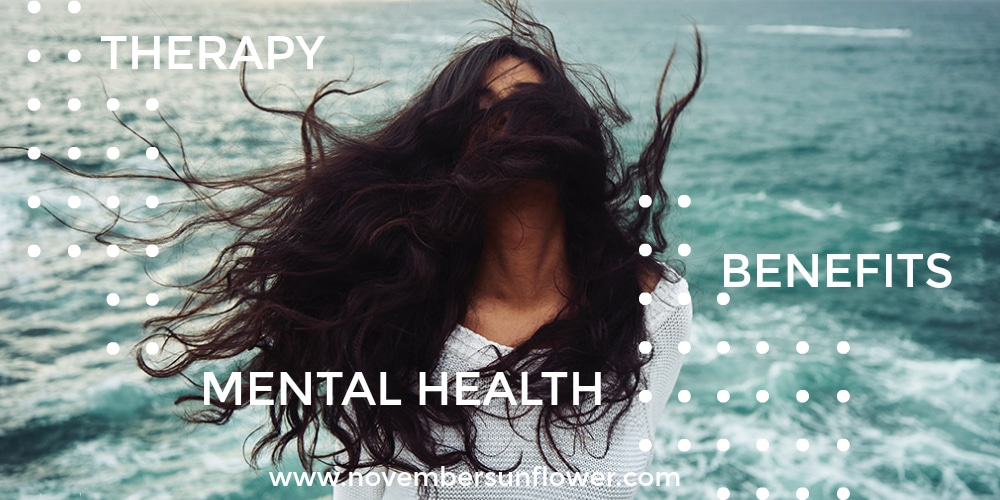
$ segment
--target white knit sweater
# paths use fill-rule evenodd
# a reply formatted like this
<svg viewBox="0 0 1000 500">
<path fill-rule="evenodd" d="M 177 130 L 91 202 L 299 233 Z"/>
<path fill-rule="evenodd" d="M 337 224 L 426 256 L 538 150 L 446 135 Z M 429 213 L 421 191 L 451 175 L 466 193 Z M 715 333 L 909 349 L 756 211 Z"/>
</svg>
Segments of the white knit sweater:
<svg viewBox="0 0 1000 500">
<path fill-rule="evenodd" d="M 639 441 L 643 439 L 653 439 L 656 423 L 673 390 L 683 360 L 677 345 L 689 336 L 692 314 L 690 301 L 681 306 L 677 297 L 689 290 L 685 280 L 674 283 L 661 279 L 652 293 L 653 302 L 645 307 L 645 320 L 650 342 L 653 347 L 652 360 L 642 369 L 653 399 L 647 403 L 636 401 L 615 428 L 613 439 L 606 453 L 608 422 L 598 422 L 590 427 L 593 438 L 590 442 L 576 442 L 572 431 L 556 428 L 551 430 L 564 455 L 581 473 L 615 473 L 611 479 L 570 486 L 568 481 L 559 486 L 543 485 L 541 476 L 536 473 L 532 484 L 522 475 L 519 485 L 509 477 L 501 478 L 501 484 L 488 484 L 481 476 L 479 485 L 437 487 L 437 497 L 443 500 L 500 499 L 523 500 L 563 499 L 629 499 L 636 494 L 635 475 L 627 486 L 625 474 L 645 471 L 652 458 L 652 451 L 640 451 Z M 522 463 L 517 470 L 531 474 L 537 469 L 551 475 L 535 440 L 535 419 L 528 417 L 511 420 L 478 412 L 476 419 L 476 447 L 487 464 L 498 468 L 512 466 L 520 455 Z M 488 340 L 459 324 L 447 341 L 436 372 L 477 371 L 497 358 L 497 350 L 504 355 L 513 349 Z M 387 486 L 383 480 L 394 473 L 383 468 L 372 471 L 384 478 L 377 486 L 339 485 L 334 488 L 334 500 L 405 499 L 417 498 L 417 488 L 396 483 Z M 443 429 L 438 444 L 463 449 L 458 432 Z M 553 464 L 560 465 L 554 450 L 545 453 Z M 492 402 L 489 413 L 493 413 L 492 405 L 504 406 L 504 398 Z M 470 469 L 457 467 L 448 470 L 458 472 Z M 562 473 L 571 474 L 562 467 Z"/>
</svg>

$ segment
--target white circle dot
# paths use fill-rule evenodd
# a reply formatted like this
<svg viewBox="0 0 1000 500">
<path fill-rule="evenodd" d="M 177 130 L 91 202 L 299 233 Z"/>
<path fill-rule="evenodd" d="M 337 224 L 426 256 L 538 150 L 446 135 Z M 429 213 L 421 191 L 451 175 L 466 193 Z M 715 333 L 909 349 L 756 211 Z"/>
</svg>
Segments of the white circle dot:
<svg viewBox="0 0 1000 500">
<path fill-rule="evenodd" d="M 30 51 L 29 49 L 27 56 L 29 61 L 32 62 L 37 62 L 41 59 L 41 54 L 39 50 L 35 49 L 31 49 Z"/>
<path fill-rule="evenodd" d="M 109 98 L 106 105 L 108 110 L 110 111 L 114 111 L 118 110 L 120 106 L 120 101 L 116 98 Z"/>
<path fill-rule="evenodd" d="M 37 160 L 41 155 L 41 150 L 37 147 L 30 147 L 28 150 L 27 154 L 29 159 L 33 160 Z"/>
<path fill-rule="evenodd" d="M 67 7 L 69 12 L 75 14 L 80 12 L 81 10 L 81 5 L 79 1 L 74 0 L 69 2 Z"/>
<path fill-rule="evenodd" d="M 756 392 L 756 398 L 759 403 L 764 403 L 768 401 L 769 399 L 769 394 L 767 390 L 765 390 L 761 389 Z"/>
<path fill-rule="evenodd" d="M 69 158 L 75 160 L 80 158 L 82 153 L 80 149 L 80 148 L 73 146 L 75 147 L 70 147 L 67 152 L 67 154 Z"/>
<path fill-rule="evenodd" d="M 681 256 L 686 256 L 690 255 L 691 251 L 691 249 L 690 245 L 686 243 L 681 243 L 683 244 L 678 245 L 678 254 Z"/>
<path fill-rule="evenodd" d="M 37 98 L 30 98 L 27 102 L 28 109 L 31 111 L 37 111 L 40 109 L 41 105 L 40 100 Z"/>
<path fill-rule="evenodd" d="M 641 343 L 640 341 L 638 348 L 640 353 L 645 354 L 649 354 L 652 350 L 652 344 L 648 341 L 642 341 Z"/>
<path fill-rule="evenodd" d="M 837 446 L 838 450 L 844 452 L 848 451 L 850 447 L 850 442 L 846 439 L 842 438 L 837 441 Z"/>
<path fill-rule="evenodd" d="M 652 251 L 652 249 L 651 245 L 644 243 L 639 246 L 639 254 L 642 256 L 647 256 L 651 255 Z"/>
<path fill-rule="evenodd" d="M 677 444 L 678 450 L 682 452 L 686 452 L 690 450 L 691 448 L 691 444 L 690 440 L 686 439 L 680 439 Z"/>
<path fill-rule="evenodd" d="M 146 108 L 150 111 L 154 111 L 158 109 L 159 105 L 158 100 L 155 98 L 151 98 L 147 99 L 145 104 Z"/>
<path fill-rule="evenodd" d="M 847 354 L 850 350 L 850 344 L 846 341 L 840 341 L 837 345 L 837 349 L 838 353 L 843 354 Z"/>
<path fill-rule="evenodd" d="M 112 195 L 107 198 L 106 203 L 107 207 L 112 209 L 117 208 L 120 204 L 120 200 L 118 196 Z"/>
<path fill-rule="evenodd" d="M 67 250 L 68 255 L 72 258 L 75 258 L 80 256 L 81 252 L 81 248 L 77 245 L 73 244 L 75 245 L 70 245 Z"/>
<path fill-rule="evenodd" d="M 809 447 L 809 443 L 807 439 L 801 438 L 796 441 L 796 448 L 798 451 L 803 452 L 807 451 Z"/>
<path fill-rule="evenodd" d="M 719 402 L 724 403 L 728 402 L 730 399 L 730 393 L 726 390 L 720 390 L 717 394 L 717 398 Z"/>
<path fill-rule="evenodd" d="M 726 354 L 730 352 L 730 344 L 726 341 L 720 341 L 717 345 L 717 349 L 720 354 Z"/>
<path fill-rule="evenodd" d="M 850 496 L 850 492 L 848 488 L 844 487 L 840 487 L 837 491 L 837 496 L 839 500 L 847 500 Z"/>
<path fill-rule="evenodd" d="M 769 350 L 769 346 L 768 342 L 764 341 L 759 341 L 756 345 L 756 351 L 760 354 L 766 354 Z"/>
<path fill-rule="evenodd" d="M 41 7 L 40 2 L 36 1 L 37 0 L 33 0 L 28 2 L 27 7 L 28 11 L 33 14 L 40 12 Z"/>
<path fill-rule="evenodd" d="M 158 206 L 159 202 L 158 198 L 154 195 L 153 195 L 146 197 L 146 206 L 149 208 L 155 208 Z"/>
<path fill-rule="evenodd" d="M 690 293 L 686 292 L 682 292 L 678 295 L 677 299 L 679 304 L 682 305 L 687 305 L 691 303 L 691 297 Z"/>
<path fill-rule="evenodd" d="M 691 345 L 689 341 L 683 340 L 685 341 L 680 341 L 677 346 L 678 351 L 682 354 L 686 354 L 690 352 L 691 350 Z"/>
<path fill-rule="evenodd" d="M 680 390 L 677 395 L 678 401 L 682 403 L 686 403 L 690 401 L 691 399 L 691 392 L 685 389 L 684 390 Z"/>
<path fill-rule="evenodd" d="M 837 394 L 837 398 L 839 402 L 844 403 L 848 402 L 850 398 L 850 394 L 849 391 L 845 390 L 839 390 Z"/>
<path fill-rule="evenodd" d="M 756 498 L 759 500 L 767 500 L 769 497 L 769 491 L 767 488 L 763 487 L 759 487 L 756 491 Z"/>
<path fill-rule="evenodd" d="M 803 403 L 807 402 L 809 398 L 809 393 L 805 390 L 800 390 L 796 392 L 796 398 L 798 402 Z"/>
<path fill-rule="evenodd" d="M 155 147 L 148 147 L 146 151 L 146 157 L 151 160 L 152 160 L 156 159 L 159 155 L 159 150 Z"/>
<path fill-rule="evenodd" d="M 120 156 L 120 150 L 116 147 L 112 146 L 107 149 L 107 155 L 108 159 L 115 160 L 119 158 Z"/>
<path fill-rule="evenodd" d="M 70 62 L 77 62 L 81 59 L 81 55 L 80 51 L 76 49 L 73 49 L 68 52 L 67 57 Z"/>
<path fill-rule="evenodd" d="M 804 341 L 799 341 L 796 345 L 796 351 L 800 354 L 806 354 L 809 350 L 809 346 L 808 342 Z"/>
<path fill-rule="evenodd" d="M 39 197 L 35 195 L 33 195 L 28 198 L 27 202 L 29 207 L 33 209 L 38 208 L 40 207 L 41 201 Z"/>
<path fill-rule="evenodd" d="M 118 343 L 114 342 L 109 342 L 107 345 L 106 350 L 109 355 L 117 355 L 120 351 L 120 347 Z"/>
<path fill-rule="evenodd" d="M 639 300 L 640 304 L 644 305 L 648 305 L 651 304 L 652 300 L 652 296 L 651 294 L 646 292 L 642 292 L 639 296 Z"/>
<path fill-rule="evenodd" d="M 159 299 L 157 294 L 155 293 L 150 293 L 146 295 L 146 302 L 148 306 L 154 306 L 158 304 Z"/>
<path fill-rule="evenodd" d="M 799 500 L 807 500 L 809 497 L 809 491 L 806 487 L 801 487 L 796 490 L 796 499 Z"/>
<path fill-rule="evenodd" d="M 29 256 L 29 257 L 34 258 L 38 257 L 40 254 L 40 247 L 34 244 L 29 246 L 27 251 Z"/>
<path fill-rule="evenodd" d="M 717 498 L 720 500 L 728 500 L 730 497 L 730 492 L 728 488 L 722 487 L 717 490 Z"/>
<path fill-rule="evenodd" d="M 685 208 L 689 207 L 691 204 L 691 200 L 690 196 L 686 195 L 680 195 L 677 200 L 680 207 Z"/>
<path fill-rule="evenodd" d="M 643 438 L 639 442 L 639 447 L 640 451 L 647 452 L 651 450 L 652 448 L 652 442 L 648 439 Z"/>
<path fill-rule="evenodd" d="M 158 353 L 160 349 L 158 343 L 157 345 L 154 341 L 150 341 L 146 343 L 145 348 L 146 352 L 151 355 L 154 355 Z"/>
<path fill-rule="evenodd" d="M 640 402 L 645 403 L 649 403 L 652 399 L 652 392 L 648 390 L 642 390 L 639 394 L 639 398 Z"/>
<path fill-rule="evenodd" d="M 717 303 L 724 306 L 729 304 L 730 302 L 730 295 L 726 292 L 720 292 L 717 296 Z"/>
<path fill-rule="evenodd" d="M 767 439 L 761 438 L 756 441 L 756 446 L 757 450 L 763 452 L 768 450 L 769 448 L 769 442 Z"/>
<path fill-rule="evenodd" d="M 717 449 L 720 451 L 726 451 L 730 449 L 730 443 L 728 439 L 719 439 L 717 442 Z"/>
<path fill-rule="evenodd" d="M 652 204 L 652 200 L 651 196 L 647 195 L 644 194 L 639 197 L 639 203 L 640 207 L 645 208 L 649 208 Z"/>
<path fill-rule="evenodd" d="M 81 200 L 79 196 L 73 195 L 68 198 L 67 203 L 70 208 L 79 208 L 81 205 Z"/>
<path fill-rule="evenodd" d="M 113 244 L 112 244 L 107 247 L 106 251 L 108 256 L 113 258 L 118 256 L 120 253 L 120 249 L 117 245 Z"/>
<path fill-rule="evenodd" d="M 146 248 L 146 252 L 147 256 L 151 257 L 155 257 L 157 256 L 159 251 L 157 245 L 148 245 Z"/>
<path fill-rule="evenodd" d="M 106 300 L 109 306 L 117 306 L 120 302 L 120 298 L 118 294 L 114 293 L 109 293 L 107 296 Z"/>
<path fill-rule="evenodd" d="M 81 101 L 77 98 L 71 98 L 70 100 L 69 98 L 67 105 L 69 110 L 72 111 L 78 111 L 81 107 Z"/>
</svg>

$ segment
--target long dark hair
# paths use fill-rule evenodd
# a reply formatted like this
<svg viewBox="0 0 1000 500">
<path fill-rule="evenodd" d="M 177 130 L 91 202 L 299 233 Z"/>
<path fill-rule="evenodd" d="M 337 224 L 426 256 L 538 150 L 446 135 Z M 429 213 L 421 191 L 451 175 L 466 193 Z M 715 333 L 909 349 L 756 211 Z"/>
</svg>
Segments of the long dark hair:
<svg viewBox="0 0 1000 500">
<path fill-rule="evenodd" d="M 680 270 L 636 253 L 641 243 L 650 243 L 655 256 L 669 248 L 661 224 L 671 202 L 660 180 L 677 117 L 693 98 L 703 78 L 702 44 L 696 29 L 695 75 L 690 89 L 667 107 L 661 101 L 672 52 L 660 80 L 651 137 L 634 162 L 625 161 L 612 131 L 630 120 L 599 70 L 562 61 L 549 30 L 513 1 L 489 0 L 505 17 L 488 38 L 462 46 L 433 81 L 395 114 L 362 131 L 336 127 L 316 114 L 317 105 L 330 94 L 356 94 L 341 80 L 322 85 L 304 111 L 265 107 L 250 97 L 243 72 L 240 81 L 247 100 L 264 111 L 292 116 L 301 122 L 303 161 L 233 177 L 195 176 L 184 163 L 179 171 L 163 156 L 173 176 L 126 174 L 184 184 L 206 208 L 167 236 L 132 241 L 169 244 L 210 228 L 235 228 L 236 236 L 202 277 L 176 286 L 187 293 L 176 312 L 146 321 L 150 341 L 180 344 L 179 354 L 166 360 L 137 353 L 138 366 L 153 377 L 183 376 L 207 361 L 236 359 L 240 371 L 287 373 L 300 386 L 314 372 L 342 372 L 345 376 L 328 385 L 313 384 L 313 405 L 292 398 L 269 407 L 270 422 L 251 451 L 254 462 L 268 451 L 276 462 L 293 442 L 305 468 L 321 462 L 350 472 L 379 464 L 412 472 L 463 462 L 482 470 L 510 470 L 513 466 L 488 463 L 477 454 L 472 415 L 479 407 L 418 403 L 415 387 L 418 373 L 434 371 L 446 341 L 463 317 L 484 238 L 484 205 L 495 195 L 529 180 L 556 184 L 565 218 L 568 264 L 573 283 L 564 313 L 481 373 L 529 371 L 530 391 L 548 394 L 549 382 L 541 372 L 601 372 L 603 405 L 572 405 L 570 380 L 562 379 L 560 404 L 539 406 L 539 412 L 511 413 L 511 418 L 537 418 L 537 445 L 557 450 L 546 462 L 575 468 L 553 437 L 553 428 L 584 428 L 605 417 L 615 422 L 628 410 L 641 382 L 641 368 L 649 359 L 636 348 L 646 336 L 639 278 L 653 276 L 678 281 Z M 483 109 L 480 77 L 491 64 L 512 55 L 537 69 L 544 78 Z M 344 394 L 353 373 L 375 382 L 385 372 L 388 397 L 403 400 L 400 406 L 379 406 L 355 399 L 349 406 L 324 404 L 324 393 Z M 243 404 L 215 399 L 208 408 L 196 402 L 185 417 L 196 422 L 224 423 L 250 399 L 245 383 Z M 437 425 L 457 429 L 465 439 L 461 449 L 439 449 L 434 438 Z M 250 187 L 255 194 L 234 207 L 212 202 L 218 193 Z M 94 234 L 104 244 L 126 238 L 112 226 Z M 331 432 L 337 443 L 333 450 L 319 446 L 322 432 Z M 76 174 L 104 178 L 120 175 L 79 172 L 46 156 L 49 161 Z M 202 401 L 201 386 L 197 393 L 178 397 L 177 404 Z M 645 209 L 636 203 L 640 194 L 650 195 L 655 203 Z"/>
</svg>

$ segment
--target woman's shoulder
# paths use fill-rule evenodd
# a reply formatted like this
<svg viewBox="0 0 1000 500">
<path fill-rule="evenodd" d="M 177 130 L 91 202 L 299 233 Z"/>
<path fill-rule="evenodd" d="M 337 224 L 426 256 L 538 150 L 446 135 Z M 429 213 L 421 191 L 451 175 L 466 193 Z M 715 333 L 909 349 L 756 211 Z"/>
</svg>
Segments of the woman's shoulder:
<svg viewBox="0 0 1000 500">
<path fill-rule="evenodd" d="M 682 322 L 690 323 L 691 311 L 691 298 L 687 281 L 678 273 L 664 264 L 660 264 L 665 266 L 665 272 L 658 276 L 654 275 L 651 279 L 647 277 L 640 277 L 640 285 L 644 292 L 649 293 L 651 301 L 646 306 L 646 317 L 648 326 L 653 327 L 671 318 L 675 317 Z"/>
</svg>

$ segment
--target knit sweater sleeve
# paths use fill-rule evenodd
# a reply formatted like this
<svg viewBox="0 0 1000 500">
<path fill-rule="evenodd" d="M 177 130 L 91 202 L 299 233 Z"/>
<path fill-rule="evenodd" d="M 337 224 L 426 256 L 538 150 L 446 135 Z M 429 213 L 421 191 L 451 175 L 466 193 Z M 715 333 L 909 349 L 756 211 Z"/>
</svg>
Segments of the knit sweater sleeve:
<svg viewBox="0 0 1000 500">
<path fill-rule="evenodd" d="M 647 379 L 647 389 L 651 391 L 652 398 L 648 406 L 649 429 L 655 433 L 660 415 L 671 396 L 683 362 L 683 356 L 678 349 L 678 345 L 689 338 L 692 320 L 692 309 L 687 282 L 681 278 L 676 284 L 662 279 L 652 293 L 652 302 L 647 306 L 646 323 L 649 341 L 653 347 L 651 360 L 644 368 L 644 373 Z"/>
</svg>

